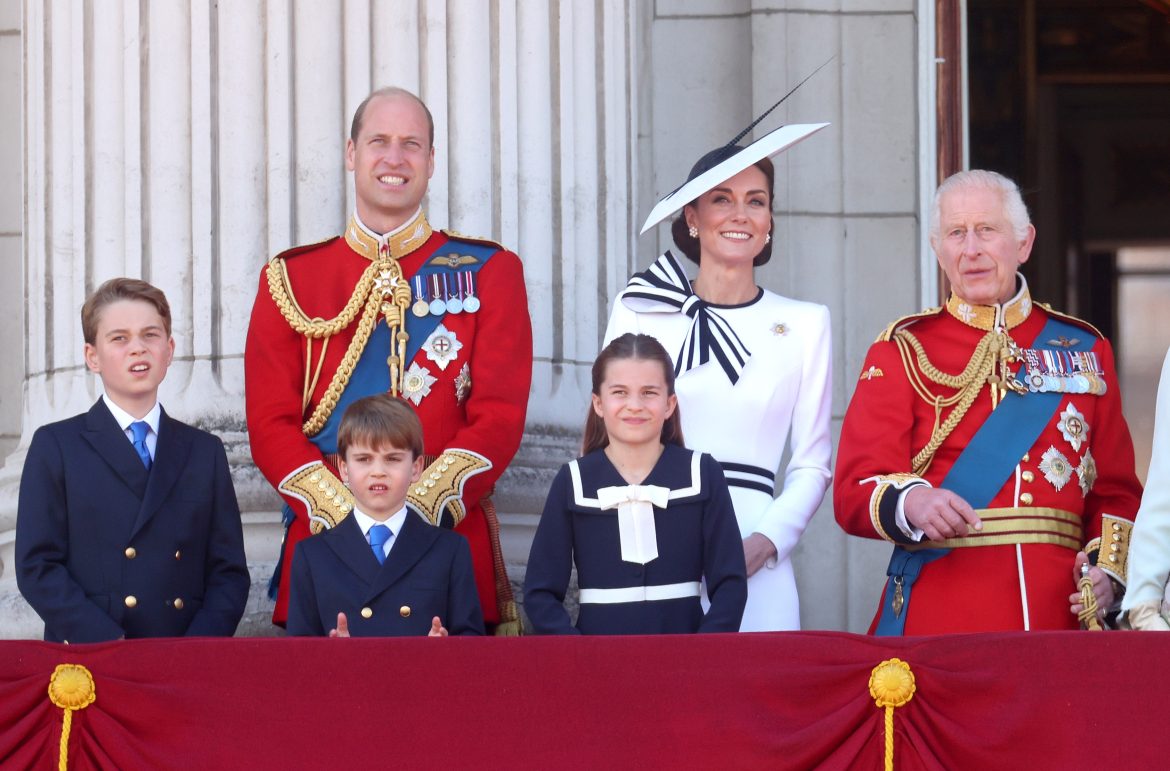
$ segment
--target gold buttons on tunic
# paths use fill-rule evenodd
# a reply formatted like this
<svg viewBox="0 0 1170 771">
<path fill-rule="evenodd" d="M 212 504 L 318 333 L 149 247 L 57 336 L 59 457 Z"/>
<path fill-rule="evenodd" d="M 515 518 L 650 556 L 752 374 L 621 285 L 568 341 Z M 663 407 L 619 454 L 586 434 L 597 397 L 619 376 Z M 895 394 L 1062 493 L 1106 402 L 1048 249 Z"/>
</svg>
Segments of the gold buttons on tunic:
<svg viewBox="0 0 1170 771">
<path fill-rule="evenodd" d="M 181 550 L 176 550 L 175 554 L 174 555 L 175 559 L 177 560 L 181 559 Z"/>
<path fill-rule="evenodd" d="M 371 608 L 367 607 L 363 607 L 360 612 L 361 616 L 367 620 L 373 616 L 373 612 Z"/>
<path fill-rule="evenodd" d="M 182 598 L 177 598 L 173 601 L 173 605 L 176 610 L 182 610 L 184 606 L 184 602 L 183 602 Z"/>
<path fill-rule="evenodd" d="M 1034 481 L 1034 473 L 1031 471 L 1024 471 L 1022 474 L 1022 478 L 1024 482 L 1030 483 Z"/>
<path fill-rule="evenodd" d="M 127 547 L 124 552 L 126 558 L 131 560 L 135 558 L 137 555 L 136 549 L 133 547 Z"/>
<path fill-rule="evenodd" d="M 411 614 L 411 610 L 410 606 L 404 605 L 400 609 L 400 615 L 404 618 L 408 618 Z"/>
<path fill-rule="evenodd" d="M 1025 453 L 1022 458 L 1023 463 L 1024 462 L 1029 462 L 1030 460 L 1030 454 L 1026 453 Z"/>
<path fill-rule="evenodd" d="M 1023 493 L 1020 497 L 1021 503 L 1026 506 L 1033 504 L 1033 495 L 1029 493 Z"/>
<path fill-rule="evenodd" d="M 127 608 L 135 608 L 138 602 L 136 597 L 132 595 L 125 596 L 124 603 Z"/>
</svg>

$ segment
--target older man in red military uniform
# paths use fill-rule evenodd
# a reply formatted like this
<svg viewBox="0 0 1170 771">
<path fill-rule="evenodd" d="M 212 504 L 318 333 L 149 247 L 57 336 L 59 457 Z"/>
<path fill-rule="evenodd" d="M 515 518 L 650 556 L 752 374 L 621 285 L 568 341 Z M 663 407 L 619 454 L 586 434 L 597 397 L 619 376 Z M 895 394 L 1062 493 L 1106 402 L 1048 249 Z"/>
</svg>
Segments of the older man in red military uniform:
<svg viewBox="0 0 1170 771">
<path fill-rule="evenodd" d="M 835 475 L 834 502 L 837 520 L 847 532 L 896 544 L 873 632 L 889 635 L 975 631 L 1077 628 L 1082 605 L 1077 578 L 1088 575 L 1100 614 L 1114 606 L 1124 588 L 1128 536 L 1141 494 L 1130 435 L 1123 417 L 1111 346 L 1091 325 L 1034 304 L 1018 268 L 1029 256 L 1035 234 L 1015 183 L 993 172 L 969 171 L 948 178 L 936 192 L 931 243 L 953 291 L 945 306 L 894 322 L 870 348 L 844 421 Z"/>
<path fill-rule="evenodd" d="M 500 633 L 517 632 L 519 625 L 499 546 L 498 526 L 488 494 L 518 448 L 524 424 L 531 376 L 531 329 L 521 263 L 516 255 L 491 242 L 433 230 L 419 207 L 434 169 L 434 122 L 422 101 L 407 91 L 391 88 L 374 92 L 357 108 L 345 152 L 347 168 L 354 173 L 356 209 L 343 236 L 278 254 L 262 271 L 245 350 L 247 420 L 254 461 L 285 500 L 286 536 L 279 565 L 274 623 L 283 625 L 287 613 L 290 565 L 296 543 L 318 530 L 332 526 L 350 513 L 354 501 L 335 474 L 336 430 L 345 406 L 364 395 L 389 391 L 412 403 L 423 423 L 427 468 L 407 500 L 434 525 L 451 524 L 469 540 L 484 619 Z"/>
</svg>

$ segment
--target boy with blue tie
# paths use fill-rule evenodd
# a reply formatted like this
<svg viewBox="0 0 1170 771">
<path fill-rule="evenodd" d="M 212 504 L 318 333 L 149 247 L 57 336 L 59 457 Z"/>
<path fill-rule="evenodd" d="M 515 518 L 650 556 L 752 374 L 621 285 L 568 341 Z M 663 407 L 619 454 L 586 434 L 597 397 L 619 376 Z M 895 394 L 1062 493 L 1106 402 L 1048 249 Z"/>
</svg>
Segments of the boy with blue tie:
<svg viewBox="0 0 1170 771">
<path fill-rule="evenodd" d="M 483 635 L 484 625 L 467 541 L 458 533 L 429 525 L 405 506 L 409 486 L 418 481 L 424 465 L 421 420 L 405 402 L 386 393 L 355 400 L 344 412 L 338 433 L 338 472 L 356 500 L 353 511 L 336 526 L 297 544 L 292 563 L 290 602 L 287 629 L 290 635 L 368 636 L 457 635 Z"/>
<path fill-rule="evenodd" d="M 19 590 L 45 623 L 45 640 L 60 642 L 94 642 L 122 638 L 173 636 L 232 636 L 243 613 L 250 584 L 244 553 L 241 520 L 223 444 L 217 437 L 173 419 L 162 410 L 156 395 L 174 355 L 169 303 L 161 290 L 138 279 L 116 278 L 103 283 L 86 301 L 81 311 L 86 365 L 101 377 L 104 394 L 87 413 L 38 428 L 29 447 L 20 484 L 15 549 Z"/>
</svg>

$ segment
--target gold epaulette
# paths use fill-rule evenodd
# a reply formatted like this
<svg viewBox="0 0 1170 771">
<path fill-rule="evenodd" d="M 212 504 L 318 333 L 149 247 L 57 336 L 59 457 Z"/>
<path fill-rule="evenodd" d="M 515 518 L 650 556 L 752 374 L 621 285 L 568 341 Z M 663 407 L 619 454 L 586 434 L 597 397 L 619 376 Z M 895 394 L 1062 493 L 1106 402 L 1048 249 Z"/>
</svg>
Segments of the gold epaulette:
<svg viewBox="0 0 1170 771">
<path fill-rule="evenodd" d="M 1103 340 L 1105 337 L 1102 332 L 1089 322 L 1074 316 L 1069 315 L 1055 310 L 1049 305 L 1045 303 L 1036 303 L 1048 313 L 1062 320 L 1085 329 Z"/>
<path fill-rule="evenodd" d="M 407 500 L 431 525 L 441 525 L 444 506 L 449 510 L 456 525 L 467 515 L 461 499 L 463 488 L 467 478 L 491 469 L 493 464 L 485 457 L 472 451 L 453 448 L 443 452 L 424 470 L 419 481 L 412 485 L 407 495 Z"/>
<path fill-rule="evenodd" d="M 941 307 L 932 307 L 916 313 L 901 317 L 890 324 L 877 338 L 874 342 L 886 342 L 890 341 L 897 330 L 903 328 L 920 320 L 937 315 L 941 311 Z"/>
<path fill-rule="evenodd" d="M 299 499 L 305 503 L 308 509 L 311 532 L 315 534 L 336 526 L 352 511 L 354 503 L 351 492 L 324 463 L 319 462 L 307 465 L 296 471 L 280 483 L 279 487 L 281 491 Z"/>
<path fill-rule="evenodd" d="M 441 232 L 449 238 L 453 240 L 490 246 L 502 251 L 506 251 L 506 247 L 495 241 L 482 237 L 471 236 L 448 229 L 443 229 Z"/>
</svg>

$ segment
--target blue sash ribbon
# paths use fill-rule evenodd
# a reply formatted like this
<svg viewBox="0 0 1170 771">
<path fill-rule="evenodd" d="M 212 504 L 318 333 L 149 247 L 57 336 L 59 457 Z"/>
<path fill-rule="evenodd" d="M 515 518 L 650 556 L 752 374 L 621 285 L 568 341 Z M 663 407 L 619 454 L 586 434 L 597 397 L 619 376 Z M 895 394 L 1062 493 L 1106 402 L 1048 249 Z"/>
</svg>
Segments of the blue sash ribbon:
<svg viewBox="0 0 1170 771">
<path fill-rule="evenodd" d="M 957 493 L 975 509 L 986 508 L 1012 473 L 1022 456 L 1032 447 L 1059 407 L 1064 394 L 1048 392 L 1020 394 L 1010 390 L 963 450 L 939 486 Z M 896 545 L 887 570 L 888 579 L 875 636 L 901 636 L 904 632 L 912 586 L 924 565 L 949 553 L 947 548 L 924 549 L 912 552 Z M 1084 329 L 1050 316 L 1033 343 L 1033 349 L 1052 348 L 1043 341 L 1061 339 L 1074 341 L 1061 351 L 1090 351 L 1098 340 Z M 903 608 L 899 615 L 894 614 L 892 603 L 896 576 L 902 579 Z"/>
<path fill-rule="evenodd" d="M 326 455 L 336 452 L 336 437 L 342 414 L 348 405 L 359 398 L 376 393 L 384 393 L 390 390 L 389 370 L 385 359 L 391 348 L 390 331 L 381 317 L 375 327 L 336 406 L 319 433 L 309 439 Z M 495 247 L 459 241 L 448 241 L 433 254 L 415 274 L 403 277 L 409 281 L 415 276 L 429 276 L 437 273 L 478 272 L 497 251 Z M 407 311 L 406 330 L 409 336 L 407 344 L 404 367 L 409 367 L 425 342 L 447 315 L 428 315 L 420 318 Z M 457 271 L 444 265 L 433 265 L 434 259 L 453 253 L 469 254 L 479 259 L 474 265 L 459 266 Z"/>
</svg>

